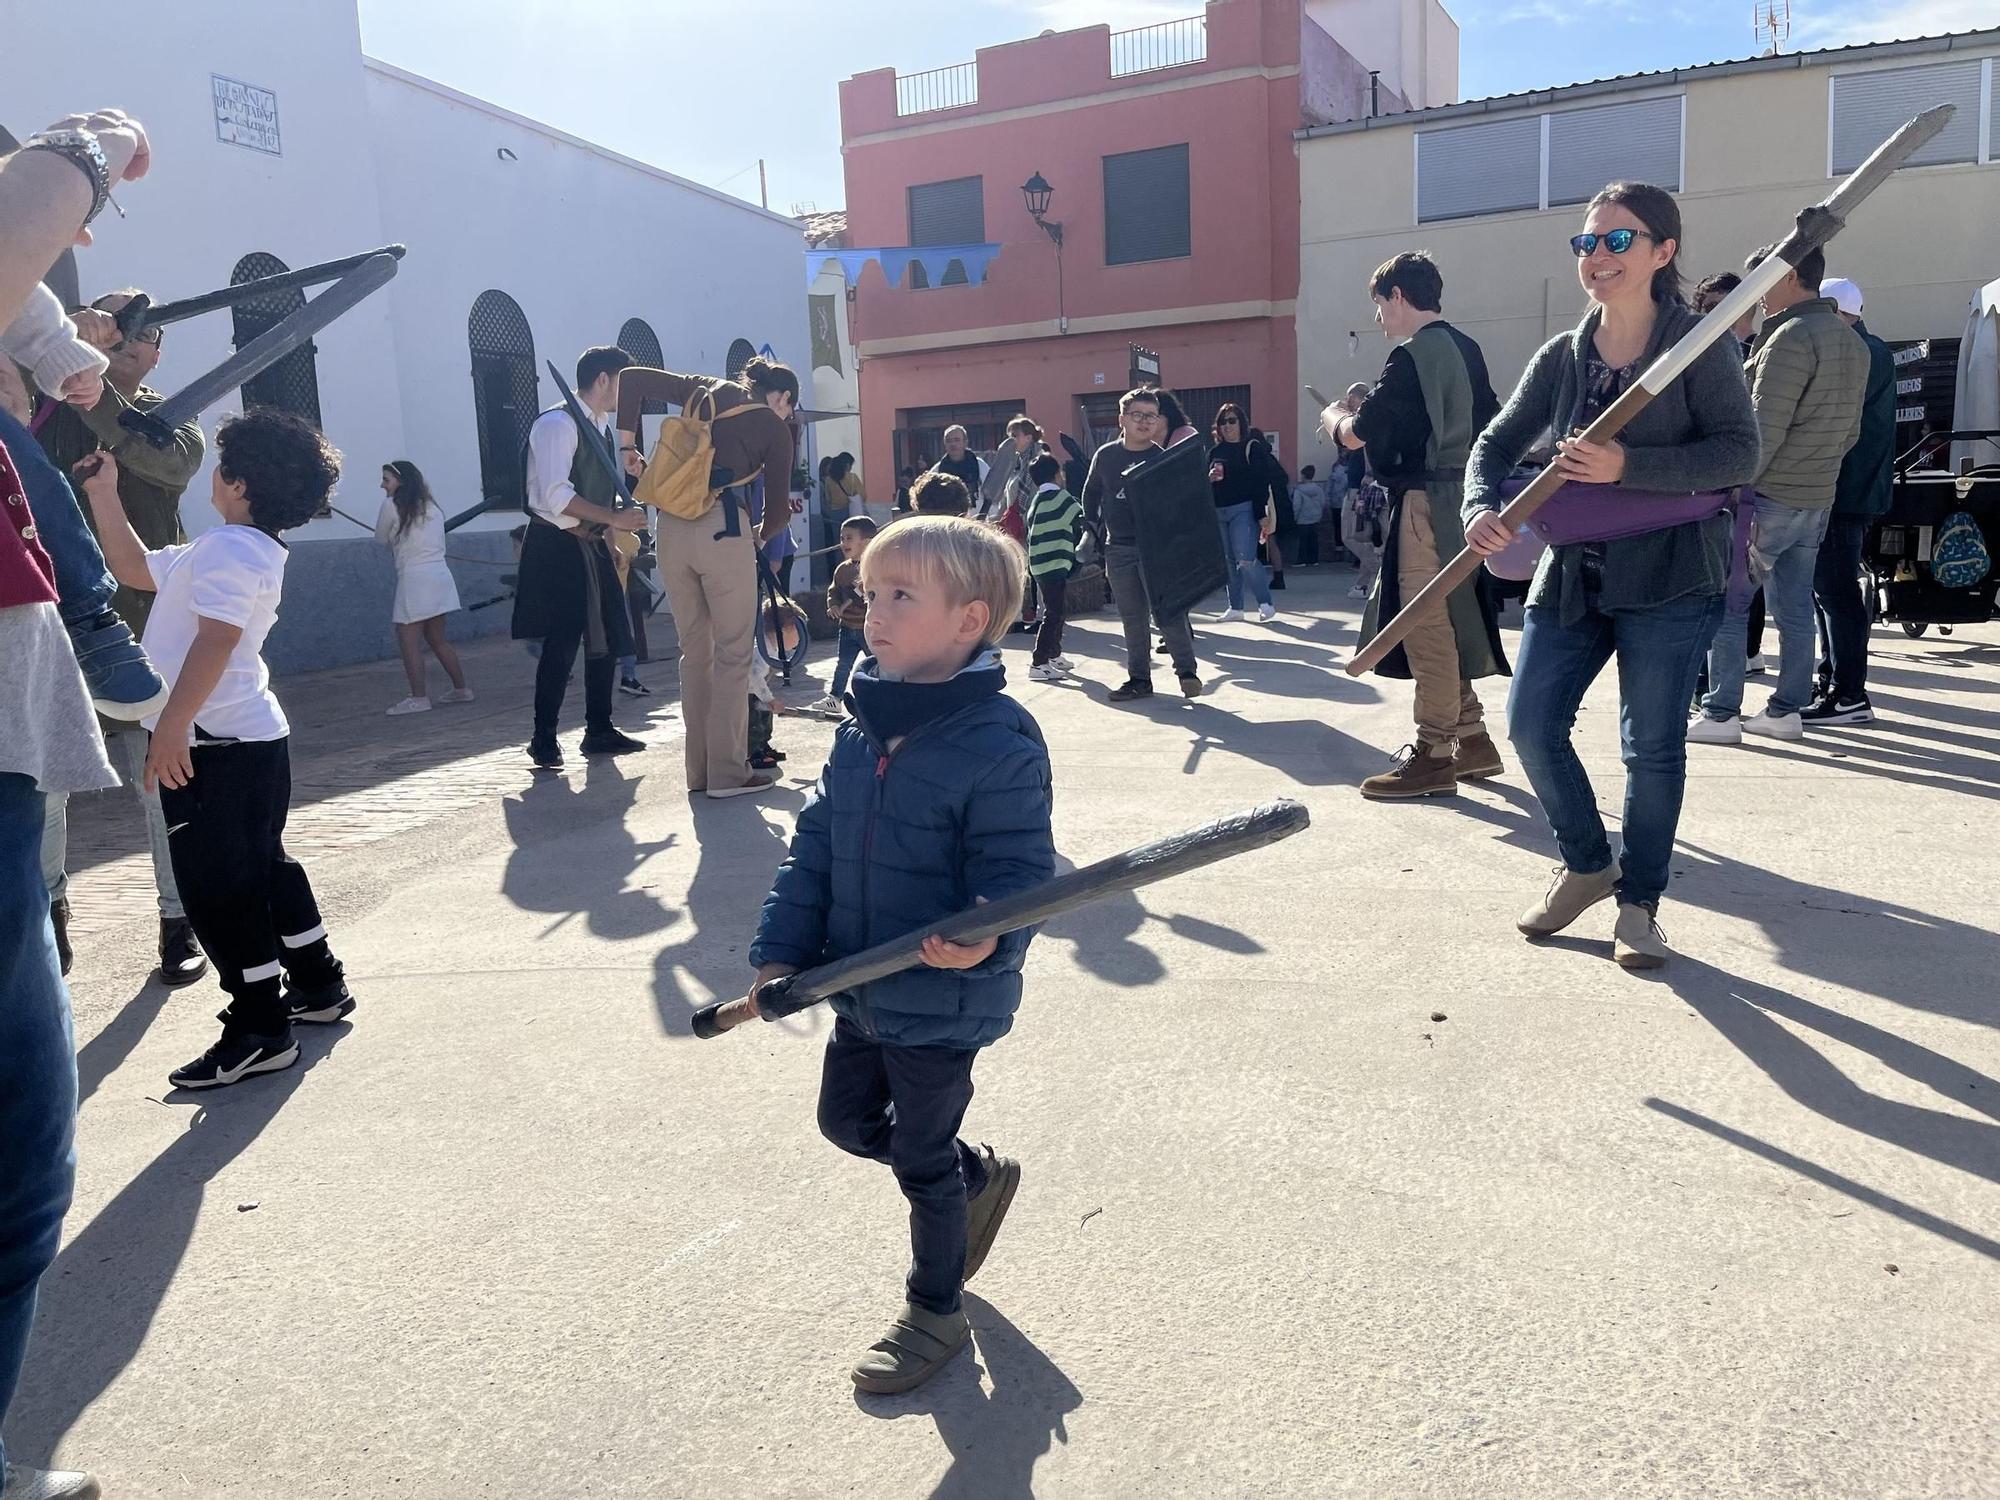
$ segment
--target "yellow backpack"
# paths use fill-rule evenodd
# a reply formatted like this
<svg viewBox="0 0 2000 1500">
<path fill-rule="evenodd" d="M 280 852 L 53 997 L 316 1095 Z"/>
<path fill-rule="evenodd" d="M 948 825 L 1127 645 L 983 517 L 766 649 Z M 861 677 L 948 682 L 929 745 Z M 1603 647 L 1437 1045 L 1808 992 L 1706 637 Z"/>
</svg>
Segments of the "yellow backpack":
<svg viewBox="0 0 2000 1500">
<path fill-rule="evenodd" d="M 635 498 L 672 516 L 693 521 L 714 507 L 719 491 L 709 484 L 713 461 L 712 425 L 753 409 L 749 404 L 715 415 L 713 392 L 705 387 L 696 399 L 685 404 L 680 415 L 664 418 L 647 469 L 634 487 Z M 756 475 L 732 477 L 731 485 L 741 485 Z"/>
</svg>

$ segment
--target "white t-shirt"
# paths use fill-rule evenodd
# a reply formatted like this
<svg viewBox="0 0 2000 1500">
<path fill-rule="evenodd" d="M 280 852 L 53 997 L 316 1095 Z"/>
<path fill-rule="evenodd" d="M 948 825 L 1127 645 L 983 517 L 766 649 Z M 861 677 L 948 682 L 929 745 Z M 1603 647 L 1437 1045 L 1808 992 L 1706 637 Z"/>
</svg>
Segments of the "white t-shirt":
<svg viewBox="0 0 2000 1500">
<path fill-rule="evenodd" d="M 177 680 L 196 635 L 200 616 L 239 627 L 242 633 L 213 692 L 194 717 L 204 736 L 263 742 L 283 738 L 290 732 L 286 717 L 271 690 L 261 648 L 278 614 L 287 550 L 277 539 L 254 527 L 225 524 L 202 534 L 190 543 L 149 551 L 145 557 L 158 591 L 142 638 L 147 654 L 170 686 Z M 156 728 L 159 714 L 142 721 L 149 730 Z"/>
</svg>

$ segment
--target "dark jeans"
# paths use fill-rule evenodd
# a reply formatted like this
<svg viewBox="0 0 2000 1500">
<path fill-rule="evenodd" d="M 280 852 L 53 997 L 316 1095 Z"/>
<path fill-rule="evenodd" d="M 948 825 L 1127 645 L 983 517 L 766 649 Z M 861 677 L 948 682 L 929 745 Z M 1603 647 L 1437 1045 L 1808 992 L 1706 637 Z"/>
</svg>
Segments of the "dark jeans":
<svg viewBox="0 0 2000 1500">
<path fill-rule="evenodd" d="M 25 426 L 6 411 L 0 411 L 0 444 L 5 446 L 20 476 L 41 543 L 49 555 L 59 597 L 58 610 L 67 625 L 89 621 L 109 607 L 117 585 L 107 569 L 98 543 L 82 514 L 81 503 L 66 477 L 57 469 Z"/>
<path fill-rule="evenodd" d="M 192 776 L 183 787 L 160 789 L 174 871 L 187 917 L 231 1002 L 221 1015 L 226 1034 L 285 1035 L 291 1026 L 279 982 L 281 971 L 303 986 L 316 986 L 338 977 L 308 876 L 282 846 L 291 790 L 287 739 L 194 746 Z"/>
<path fill-rule="evenodd" d="M 844 692 L 854 665 L 865 650 L 865 639 L 863 630 L 842 626 L 839 629 L 837 664 L 829 688 L 829 696 L 840 698 Z"/>
<path fill-rule="evenodd" d="M 942 1047 L 902 1047 L 879 1044 L 843 1018 L 837 1021 L 824 1058 L 817 1123 L 827 1139 L 852 1154 L 890 1165 L 908 1202 L 913 1263 L 907 1281 L 909 1300 L 941 1316 L 959 1309 L 967 1246 L 967 1202 L 984 1188 L 987 1177 L 979 1156 L 956 1135 L 973 1094 L 971 1069 L 978 1052 Z"/>
<path fill-rule="evenodd" d="M 1032 656 L 1032 664 L 1042 666 L 1060 654 L 1066 618 L 1066 574 L 1046 576 L 1038 582 L 1042 605 L 1041 620 Z"/>
<path fill-rule="evenodd" d="M 1670 860 L 1685 788 L 1686 717 L 1700 663 L 1725 609 L 1723 595 L 1691 595 L 1652 608 L 1608 613 L 1591 608 L 1575 625 L 1564 625 L 1552 606 L 1529 606 L 1517 655 L 1508 712 L 1510 738 L 1556 837 L 1566 867 L 1579 874 L 1601 871 L 1611 863 L 1613 851 L 1588 778 L 1570 735 L 1581 699 L 1606 663 L 1616 657 L 1620 687 L 1620 746 L 1627 779 L 1623 810 L 1623 858 L 1617 898 L 1630 903 L 1657 902 L 1668 885 Z"/>
<path fill-rule="evenodd" d="M 1129 678 L 1142 683 L 1151 681 L 1150 598 L 1137 546 L 1112 542 L 1105 549 L 1105 571 L 1121 620 L 1127 653 Z M 1187 615 L 1183 612 L 1157 622 L 1178 676 L 1196 675 L 1196 665 Z"/>
<path fill-rule="evenodd" d="M 1815 613 L 1825 652 L 1818 675 L 1830 680 L 1836 701 L 1852 702 L 1865 698 L 1871 614 L 1867 593 L 1860 580 L 1861 556 L 1871 520 L 1867 517 L 1834 515 L 1830 520 L 1817 557 L 1814 579 Z"/>
<path fill-rule="evenodd" d="M 61 1222 L 70 1203 L 74 1173 L 73 1131 L 76 1108 L 76 1077 L 69 997 L 60 975 L 39 862 L 44 811 L 42 794 L 29 776 L 0 772 L 0 1420 L 16 1390 L 33 1317 L 38 1280 L 57 1254 Z"/>
</svg>

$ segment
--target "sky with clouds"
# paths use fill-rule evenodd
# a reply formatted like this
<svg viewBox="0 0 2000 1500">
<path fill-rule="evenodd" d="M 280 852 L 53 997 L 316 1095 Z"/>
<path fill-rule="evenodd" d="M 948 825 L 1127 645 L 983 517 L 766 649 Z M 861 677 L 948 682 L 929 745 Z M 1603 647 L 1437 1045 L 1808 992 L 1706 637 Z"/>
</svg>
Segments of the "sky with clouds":
<svg viewBox="0 0 2000 1500">
<path fill-rule="evenodd" d="M 680 0 L 359 0 L 364 46 L 369 54 L 685 176 L 756 201 L 758 158 L 765 158 L 772 208 L 835 208 L 843 201 L 836 84 L 844 77 L 886 65 L 908 73 L 972 59 L 977 48 L 1062 28 L 1102 23 L 1121 28 L 1194 14 L 1195 0 L 736 0 L 719 4 Z M 1471 98 L 1753 54 L 1752 0 L 1444 0 L 1460 27 L 1461 94 Z M 1997 0 L 1793 0 L 1793 50 L 1978 29 L 1996 24 Z"/>
</svg>

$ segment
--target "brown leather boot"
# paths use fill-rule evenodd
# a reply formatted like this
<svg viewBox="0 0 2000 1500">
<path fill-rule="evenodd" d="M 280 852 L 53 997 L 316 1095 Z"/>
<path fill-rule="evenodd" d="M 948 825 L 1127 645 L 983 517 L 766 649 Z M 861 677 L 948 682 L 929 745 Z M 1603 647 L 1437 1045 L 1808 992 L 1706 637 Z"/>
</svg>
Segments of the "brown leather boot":
<svg viewBox="0 0 2000 1500">
<path fill-rule="evenodd" d="M 1373 800 L 1405 800 L 1426 797 L 1456 795 L 1457 779 L 1449 746 L 1405 746 L 1397 765 L 1387 771 L 1365 779 L 1359 788 L 1362 795 Z"/>
<path fill-rule="evenodd" d="M 1454 773 L 1459 780 L 1480 780 L 1500 774 L 1505 768 L 1499 752 L 1489 733 L 1483 729 L 1458 739 L 1453 758 Z"/>
</svg>

